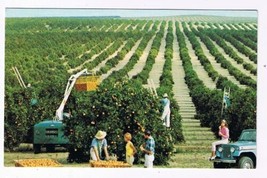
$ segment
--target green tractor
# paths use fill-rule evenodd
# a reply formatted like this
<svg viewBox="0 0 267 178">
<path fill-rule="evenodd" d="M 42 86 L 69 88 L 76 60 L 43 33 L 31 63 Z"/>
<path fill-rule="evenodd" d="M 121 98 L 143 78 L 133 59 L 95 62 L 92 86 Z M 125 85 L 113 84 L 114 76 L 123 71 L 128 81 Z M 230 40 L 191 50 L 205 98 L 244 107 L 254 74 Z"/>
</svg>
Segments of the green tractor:
<svg viewBox="0 0 267 178">
<path fill-rule="evenodd" d="M 42 152 L 41 151 L 41 147 L 44 146 L 46 147 L 46 151 L 49 152 L 54 152 L 56 146 L 67 147 L 69 143 L 69 142 L 68 138 L 64 136 L 64 126 L 62 122 L 63 121 L 49 120 L 47 121 L 43 121 L 34 125 L 34 133 L 33 144 L 34 154 Z"/>
<path fill-rule="evenodd" d="M 68 138 L 64 135 L 64 126 L 63 121 L 62 123 L 64 117 L 70 117 L 70 113 L 63 113 L 64 107 L 72 90 L 75 84 L 75 86 L 76 90 L 83 91 L 89 91 L 94 90 L 96 89 L 98 84 L 99 84 L 99 77 L 95 76 L 91 73 L 88 73 L 86 68 L 76 74 L 71 76 L 68 80 L 68 82 L 65 90 L 64 97 L 58 109 L 57 109 L 55 118 L 53 120 L 49 120 L 43 121 L 34 125 L 33 134 L 33 143 L 34 153 L 40 153 L 42 147 L 46 147 L 46 151 L 49 152 L 53 152 L 55 151 L 55 147 L 59 146 L 64 147 L 68 147 L 69 143 L 69 142 Z"/>
</svg>

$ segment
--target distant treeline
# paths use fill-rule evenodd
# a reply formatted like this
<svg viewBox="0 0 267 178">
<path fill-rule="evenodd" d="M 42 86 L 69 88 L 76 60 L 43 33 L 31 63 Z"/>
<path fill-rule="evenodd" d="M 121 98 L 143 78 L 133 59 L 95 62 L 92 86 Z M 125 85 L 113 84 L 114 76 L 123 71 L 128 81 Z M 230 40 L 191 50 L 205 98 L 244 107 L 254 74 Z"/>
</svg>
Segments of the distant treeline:
<svg viewBox="0 0 267 178">
<path fill-rule="evenodd" d="M 122 18 L 119 16 L 57 16 L 53 17 L 5 17 L 7 18 L 11 18 L 9 19 L 16 18 L 83 18 L 98 19 L 104 19 L 108 18 L 106 19 L 115 18 Z"/>
</svg>

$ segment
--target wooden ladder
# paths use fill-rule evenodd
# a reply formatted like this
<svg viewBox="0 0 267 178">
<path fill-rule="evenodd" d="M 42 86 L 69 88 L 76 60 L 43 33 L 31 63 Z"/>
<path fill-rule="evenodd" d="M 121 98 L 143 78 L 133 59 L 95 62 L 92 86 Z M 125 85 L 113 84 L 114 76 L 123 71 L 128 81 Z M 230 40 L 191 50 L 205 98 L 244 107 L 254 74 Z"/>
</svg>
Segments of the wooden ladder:
<svg viewBox="0 0 267 178">
<path fill-rule="evenodd" d="M 154 97 L 158 98 L 158 96 L 154 83 L 153 79 L 147 79 L 148 87 L 150 91 L 153 95 Z"/>
</svg>

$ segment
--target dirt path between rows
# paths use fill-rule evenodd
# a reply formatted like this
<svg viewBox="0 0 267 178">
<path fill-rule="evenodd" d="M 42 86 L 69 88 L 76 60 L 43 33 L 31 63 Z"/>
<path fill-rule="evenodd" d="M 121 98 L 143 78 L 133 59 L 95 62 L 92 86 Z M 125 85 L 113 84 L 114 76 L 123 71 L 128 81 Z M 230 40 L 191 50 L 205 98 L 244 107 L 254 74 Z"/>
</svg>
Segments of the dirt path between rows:
<svg viewBox="0 0 267 178">
<path fill-rule="evenodd" d="M 100 55 L 110 47 L 112 46 L 114 42 L 111 43 L 103 50 L 99 53 L 94 55 L 93 57 L 92 55 L 92 58 L 87 60 L 82 64 L 74 68 L 68 70 L 68 73 L 73 73 L 73 71 L 81 70 L 84 65 L 92 61 Z"/>
<path fill-rule="evenodd" d="M 230 75 L 228 70 L 220 66 L 222 65 L 216 61 L 214 56 L 211 54 L 210 53 L 205 44 L 197 37 L 197 38 L 200 43 L 202 48 L 205 55 L 209 60 L 211 63 L 211 64 L 216 71 L 221 75 L 225 77 L 229 80 L 233 82 L 233 83 L 237 85 L 241 88 L 246 88 L 246 86 L 245 85 L 241 85 L 240 83 L 234 76 Z"/>
<path fill-rule="evenodd" d="M 246 70 L 243 66 L 242 64 L 239 64 L 224 51 L 224 49 L 217 45 L 217 43 L 212 40 L 211 40 L 220 53 L 225 57 L 225 59 L 231 63 L 233 67 L 234 67 L 239 70 L 245 75 L 249 76 L 250 77 L 254 80 L 256 81 L 257 79 L 258 78 L 254 75 L 249 72 L 251 71 Z"/>
<path fill-rule="evenodd" d="M 173 89 L 174 98 L 177 102 L 179 106 L 179 112 L 182 118 L 182 126 L 183 134 L 185 139 L 185 143 L 174 144 L 177 153 L 173 154 L 169 163 L 170 167 L 183 168 L 211 168 L 213 164 L 207 160 L 210 155 L 210 144 L 215 140 L 213 134 L 210 130 L 210 128 L 200 126 L 200 121 L 195 119 L 196 109 L 191 97 L 189 93 L 190 91 L 185 81 L 185 73 L 182 62 L 180 58 L 179 45 L 177 40 L 176 31 L 175 25 L 173 28 L 174 32 L 173 33 L 174 37 L 173 46 L 172 72 L 174 82 Z"/>
<path fill-rule="evenodd" d="M 148 23 L 147 21 L 142 27 L 140 31 L 143 31 L 146 26 Z"/>
<path fill-rule="evenodd" d="M 125 24 L 123 23 L 117 27 L 118 28 L 113 31 L 116 32 Z"/>
<path fill-rule="evenodd" d="M 248 58 L 250 57 L 248 57 L 244 54 L 238 51 L 239 50 L 230 43 L 231 42 L 225 41 L 226 44 L 234 50 L 239 57 L 240 57 L 246 62 L 250 64 L 255 68 L 257 68 L 257 64 L 256 64 L 252 61 Z M 255 52 L 254 50 L 253 52 Z"/>
<path fill-rule="evenodd" d="M 158 25 L 158 29 L 155 34 L 150 40 L 147 44 L 146 48 L 144 49 L 143 53 L 136 64 L 135 65 L 132 70 L 128 72 L 129 79 L 130 78 L 131 78 L 136 75 L 142 71 L 146 63 L 147 58 L 151 49 L 152 45 L 157 33 L 158 33 L 159 29 L 160 29 L 161 23 Z"/>
<path fill-rule="evenodd" d="M 184 33 L 186 45 L 188 49 L 188 52 L 191 59 L 192 66 L 194 70 L 197 74 L 200 80 L 203 81 L 203 82 L 205 86 L 211 89 L 215 89 L 216 87 L 216 83 L 211 79 L 198 59 L 198 56 L 196 56 L 195 51 L 192 46 L 192 45 L 189 40 L 185 33 Z"/>
<path fill-rule="evenodd" d="M 127 41 L 124 41 L 122 45 L 112 54 L 110 55 L 98 65 L 93 69 L 92 70 L 92 71 L 97 72 L 98 71 L 103 67 L 104 67 L 107 61 L 115 57 L 122 49 L 125 45 L 126 45 Z"/>
<path fill-rule="evenodd" d="M 117 71 L 121 69 L 127 64 L 134 53 L 138 47 L 142 39 L 142 38 L 138 40 L 129 52 L 125 55 L 124 59 L 120 61 L 117 65 L 117 66 L 114 67 L 105 74 L 104 74 L 100 77 L 100 81 L 102 81 L 108 77 L 113 71 Z"/>
<path fill-rule="evenodd" d="M 161 38 L 161 43 L 157 57 L 155 58 L 155 62 L 152 68 L 152 69 L 149 74 L 149 80 L 153 80 L 156 89 L 157 88 L 160 86 L 160 77 L 162 74 L 163 68 L 165 61 L 164 55 L 165 53 L 166 40 L 168 25 L 168 20 L 167 22 L 164 30 L 164 34 L 162 40 Z"/>
</svg>

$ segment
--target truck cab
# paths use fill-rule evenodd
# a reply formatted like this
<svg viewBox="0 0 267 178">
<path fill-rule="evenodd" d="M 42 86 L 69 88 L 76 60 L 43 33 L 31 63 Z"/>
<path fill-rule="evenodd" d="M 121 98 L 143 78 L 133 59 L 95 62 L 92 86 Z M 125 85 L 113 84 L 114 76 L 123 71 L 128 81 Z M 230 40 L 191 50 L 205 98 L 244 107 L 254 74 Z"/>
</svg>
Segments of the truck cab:
<svg viewBox="0 0 267 178">
<path fill-rule="evenodd" d="M 256 168 L 256 157 L 257 153 L 256 144 L 256 129 L 245 129 L 247 130 L 243 130 L 237 142 L 226 144 L 222 144 L 217 146 L 216 149 L 216 157 L 213 164 L 214 164 L 214 168 L 233 168 L 231 167 L 240 168 L 251 169 Z"/>
<path fill-rule="evenodd" d="M 64 126 L 62 122 L 63 121 L 47 120 L 34 125 L 34 136 L 33 143 L 34 153 L 40 153 L 42 145 L 43 146 L 45 146 L 47 152 L 54 152 L 56 146 L 61 146 L 65 147 L 67 146 L 69 142 L 68 138 L 64 135 Z"/>
</svg>

